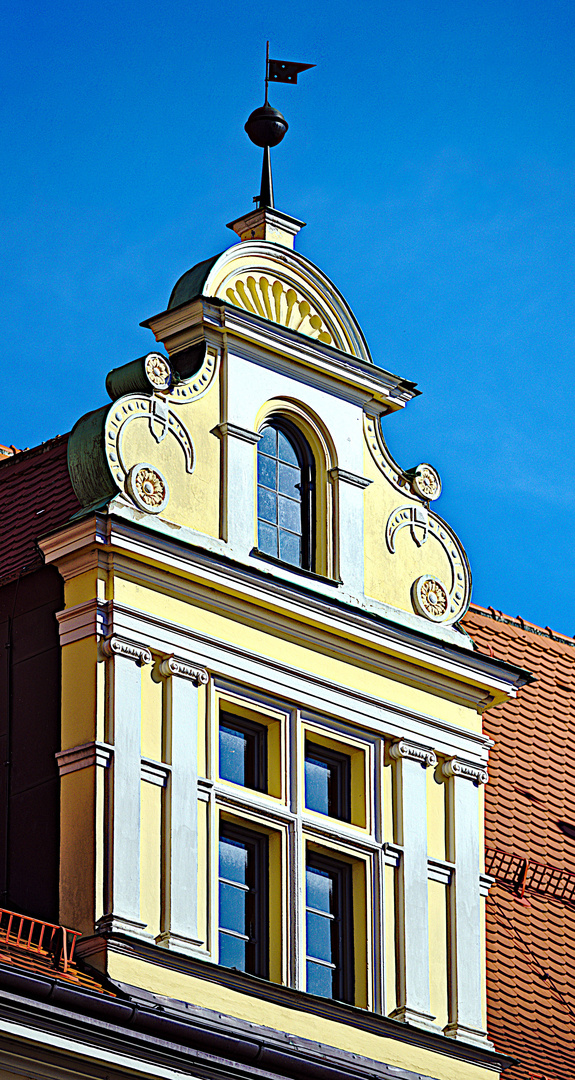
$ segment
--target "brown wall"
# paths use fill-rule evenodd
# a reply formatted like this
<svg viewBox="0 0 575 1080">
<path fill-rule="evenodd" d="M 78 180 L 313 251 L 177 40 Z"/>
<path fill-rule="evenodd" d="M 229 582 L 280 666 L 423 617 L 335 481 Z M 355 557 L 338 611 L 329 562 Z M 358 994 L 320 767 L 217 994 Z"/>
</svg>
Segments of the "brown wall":
<svg viewBox="0 0 575 1080">
<path fill-rule="evenodd" d="M 60 748 L 60 651 L 56 612 L 64 607 L 62 579 L 54 568 L 46 567 L 0 588 L 0 902 L 2 906 L 50 921 L 58 922 L 59 810 L 59 782 L 55 754 Z"/>
</svg>

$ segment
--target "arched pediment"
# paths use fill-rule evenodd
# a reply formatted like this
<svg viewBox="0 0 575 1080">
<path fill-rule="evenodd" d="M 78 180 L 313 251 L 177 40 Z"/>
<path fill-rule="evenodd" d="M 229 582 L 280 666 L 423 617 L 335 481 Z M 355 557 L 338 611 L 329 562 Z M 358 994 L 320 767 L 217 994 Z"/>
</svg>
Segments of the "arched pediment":
<svg viewBox="0 0 575 1080">
<path fill-rule="evenodd" d="M 286 327 L 368 362 L 372 362 L 368 347 L 360 327 L 345 299 L 322 271 L 300 254 L 266 241 L 253 240 L 235 245 L 221 254 L 191 269 L 177 282 L 169 302 L 169 309 L 179 306 L 198 296 L 217 298 L 267 320 Z"/>
</svg>

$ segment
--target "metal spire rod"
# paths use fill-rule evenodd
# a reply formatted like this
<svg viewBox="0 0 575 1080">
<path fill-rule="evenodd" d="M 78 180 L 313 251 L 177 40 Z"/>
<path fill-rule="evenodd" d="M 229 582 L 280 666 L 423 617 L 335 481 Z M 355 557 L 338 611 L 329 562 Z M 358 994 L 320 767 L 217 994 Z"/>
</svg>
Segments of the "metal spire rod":
<svg viewBox="0 0 575 1080">
<path fill-rule="evenodd" d="M 265 100 L 264 104 L 267 105 L 268 103 L 268 95 L 269 73 L 269 39 L 266 43 L 266 57 L 265 80 Z"/>
</svg>

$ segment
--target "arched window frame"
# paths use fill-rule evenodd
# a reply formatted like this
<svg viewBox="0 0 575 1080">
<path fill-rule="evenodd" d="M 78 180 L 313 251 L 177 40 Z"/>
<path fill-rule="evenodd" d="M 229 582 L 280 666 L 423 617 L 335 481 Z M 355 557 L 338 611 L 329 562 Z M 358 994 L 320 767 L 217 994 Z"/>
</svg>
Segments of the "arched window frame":
<svg viewBox="0 0 575 1080">
<path fill-rule="evenodd" d="M 260 434 L 271 428 L 283 434 L 293 448 L 300 467 L 301 477 L 300 503 L 301 513 L 301 559 L 299 564 L 293 564 L 286 561 L 284 565 L 314 572 L 316 568 L 316 504 L 315 495 L 316 467 L 314 455 L 307 440 L 297 425 L 282 415 L 273 414 L 268 416 L 260 428 Z M 260 520 L 259 509 L 259 501 L 256 495 L 256 514 L 258 529 Z M 282 561 L 278 556 L 278 561 Z"/>
</svg>

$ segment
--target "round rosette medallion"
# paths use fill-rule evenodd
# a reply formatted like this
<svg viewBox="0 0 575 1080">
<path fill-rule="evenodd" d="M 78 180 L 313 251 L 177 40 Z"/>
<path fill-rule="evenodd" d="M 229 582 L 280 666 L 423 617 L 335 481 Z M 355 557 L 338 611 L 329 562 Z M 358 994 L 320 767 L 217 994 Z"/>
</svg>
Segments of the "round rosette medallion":
<svg viewBox="0 0 575 1080">
<path fill-rule="evenodd" d="M 139 509 L 149 513 L 158 514 L 164 510 L 169 500 L 169 490 L 167 482 L 159 470 L 146 463 L 141 463 L 132 467 L 126 481 L 128 492 Z"/>
<path fill-rule="evenodd" d="M 440 476 L 436 470 L 429 463 L 423 463 L 417 466 L 412 481 L 412 489 L 416 495 L 423 499 L 430 501 L 434 501 L 440 496 L 442 488 Z"/>
<path fill-rule="evenodd" d="M 413 605 L 417 613 L 435 622 L 442 622 L 450 616 L 450 599 L 446 588 L 440 580 L 426 574 L 415 581 L 412 588 Z"/>
<path fill-rule="evenodd" d="M 149 383 L 154 390 L 165 391 L 170 388 L 172 380 L 172 373 L 170 365 L 166 358 L 158 353 L 150 353 L 145 357 L 144 364 L 145 373 Z"/>
</svg>

